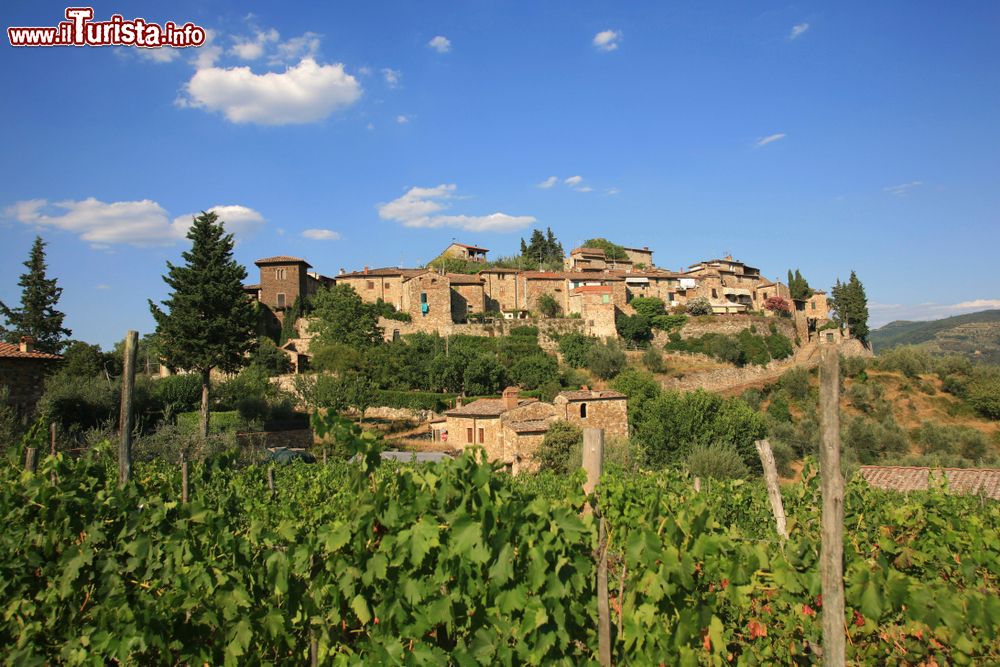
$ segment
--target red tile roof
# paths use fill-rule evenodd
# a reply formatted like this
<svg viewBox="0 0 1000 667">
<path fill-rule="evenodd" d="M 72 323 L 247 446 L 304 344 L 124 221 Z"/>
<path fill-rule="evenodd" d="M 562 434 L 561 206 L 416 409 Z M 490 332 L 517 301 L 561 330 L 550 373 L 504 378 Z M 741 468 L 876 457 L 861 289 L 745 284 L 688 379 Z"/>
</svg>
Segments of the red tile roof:
<svg viewBox="0 0 1000 667">
<path fill-rule="evenodd" d="M 519 274 L 526 279 L 549 280 L 560 280 L 564 279 L 573 280 L 592 280 L 617 282 L 623 280 L 622 274 L 613 274 L 595 271 L 593 272 L 558 272 L 536 271 L 527 271 Z"/>
<path fill-rule="evenodd" d="M 580 253 L 581 254 L 598 254 L 605 257 L 605 252 L 603 249 L 590 247 L 579 247 L 571 250 L 571 255 Z"/>
<path fill-rule="evenodd" d="M 887 490 L 904 491 L 927 490 L 933 477 L 935 483 L 939 483 L 941 473 L 946 478 L 948 487 L 952 491 L 963 494 L 981 495 L 996 500 L 1000 500 L 1000 469 L 961 469 L 957 468 L 931 469 L 927 467 L 893 466 L 861 466 L 860 474 L 871 486 Z"/>
<path fill-rule="evenodd" d="M 288 264 L 301 263 L 311 268 L 312 265 L 305 260 L 300 258 L 289 256 L 274 256 L 256 260 L 255 264 L 259 266 L 270 264 Z"/>
<path fill-rule="evenodd" d="M 459 243 L 452 243 L 451 245 L 462 247 L 467 249 L 485 252 L 488 252 L 488 249 L 476 246 Z"/>
<path fill-rule="evenodd" d="M 64 358 L 60 355 L 47 353 L 38 351 L 22 352 L 17 344 L 12 344 L 4 342 L 0 342 L 0 358 L 40 359 L 43 360 L 61 360 Z"/>
<path fill-rule="evenodd" d="M 589 293 L 600 294 L 608 294 L 612 293 L 612 289 L 610 286 L 602 285 L 584 285 L 574 289 L 572 293 L 577 294 L 585 294 Z"/>
<path fill-rule="evenodd" d="M 516 269 L 505 268 L 501 267 L 491 267 L 482 269 L 478 272 L 479 274 L 492 273 L 508 273 L 506 274 L 515 273 L 513 274 L 520 273 L 520 271 Z"/>
</svg>

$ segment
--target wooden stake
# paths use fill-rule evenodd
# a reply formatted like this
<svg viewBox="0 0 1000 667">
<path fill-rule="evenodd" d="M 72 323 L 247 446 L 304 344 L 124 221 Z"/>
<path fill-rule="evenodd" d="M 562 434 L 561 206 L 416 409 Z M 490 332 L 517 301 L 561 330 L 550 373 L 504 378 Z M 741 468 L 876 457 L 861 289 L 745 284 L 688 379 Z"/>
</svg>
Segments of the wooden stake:
<svg viewBox="0 0 1000 667">
<path fill-rule="evenodd" d="M 56 439 L 57 427 L 55 422 L 50 422 L 50 456 L 54 458 L 56 454 Z M 57 482 L 55 470 L 50 473 L 50 480 L 53 485 Z"/>
<path fill-rule="evenodd" d="M 267 478 L 269 490 L 273 494 L 275 486 L 274 475 L 274 471 L 273 467 L 269 467 L 267 473 Z"/>
<path fill-rule="evenodd" d="M 845 653 L 843 565 L 843 511 L 844 484 L 840 468 L 839 377 L 839 353 L 837 349 L 825 346 L 821 349 L 820 384 L 821 450 L 820 466 L 822 501 L 822 529 L 821 566 L 823 605 L 823 661 L 825 665 L 839 667 L 845 664 Z"/>
<path fill-rule="evenodd" d="M 25 456 L 25 470 L 35 473 L 37 469 L 38 451 L 35 447 L 30 447 L 26 449 Z"/>
<path fill-rule="evenodd" d="M 700 493 L 701 489 L 701 481 L 700 477 L 695 477 L 694 480 L 694 492 L 696 493 Z"/>
<path fill-rule="evenodd" d="M 323 465 L 326 466 L 327 464 L 327 449 L 325 446 L 323 449 Z"/>
<path fill-rule="evenodd" d="M 754 441 L 761 460 L 769 499 L 776 522 L 777 532 L 782 541 L 787 539 L 786 519 L 781 496 L 775 460 L 768 439 Z"/>
<path fill-rule="evenodd" d="M 602 666 L 607 667 L 611 666 L 610 611 L 607 575 L 607 543 L 605 520 L 601 515 L 599 521 L 599 558 L 597 574 L 599 657 Z M 587 428 L 583 430 L 583 466 L 587 474 L 587 479 L 584 485 L 584 491 L 589 495 L 593 493 L 599 481 L 603 469 L 604 447 L 604 433 L 602 429 Z M 584 509 L 585 514 L 594 512 L 589 503 Z"/>
<path fill-rule="evenodd" d="M 186 454 L 182 453 L 181 458 L 181 481 L 182 503 L 187 503 L 189 499 L 189 475 L 188 462 L 186 458 Z"/>
<path fill-rule="evenodd" d="M 119 476 L 120 484 L 124 485 L 130 481 L 132 470 L 132 407 L 135 376 L 135 368 L 138 337 L 138 331 L 129 330 L 125 339 L 120 412 Z"/>
<path fill-rule="evenodd" d="M 311 634 L 310 639 L 310 661 L 311 667 L 318 667 L 318 642 L 315 635 Z"/>
</svg>

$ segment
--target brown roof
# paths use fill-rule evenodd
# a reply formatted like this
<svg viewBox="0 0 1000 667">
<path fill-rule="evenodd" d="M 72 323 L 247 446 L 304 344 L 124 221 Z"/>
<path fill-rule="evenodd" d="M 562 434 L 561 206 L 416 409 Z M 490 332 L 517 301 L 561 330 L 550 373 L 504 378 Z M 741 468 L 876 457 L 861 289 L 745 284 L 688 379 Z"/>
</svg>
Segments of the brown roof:
<svg viewBox="0 0 1000 667">
<path fill-rule="evenodd" d="M 357 271 L 336 276 L 336 279 L 351 278 L 382 277 L 405 277 L 410 278 L 428 271 L 428 269 L 419 268 L 417 269 L 411 269 L 395 267 L 382 267 L 384 268 L 369 269 L 367 272 L 363 271 Z"/>
<path fill-rule="evenodd" d="M 623 245 L 623 249 L 629 251 L 645 253 L 653 253 L 653 250 L 649 249 L 648 247 L 644 248 L 624 247 Z"/>
<path fill-rule="evenodd" d="M 4 342 L 0 342 L 0 358 L 40 359 L 43 360 L 62 360 L 63 356 L 39 351 L 21 352 L 19 345 Z"/>
<path fill-rule="evenodd" d="M 291 264 L 298 263 L 305 264 L 306 266 L 311 268 L 312 265 L 300 258 L 289 256 L 274 256 L 256 260 L 255 264 L 259 266 L 270 264 Z"/>
<path fill-rule="evenodd" d="M 759 288 L 770 287 L 775 285 L 776 283 L 772 281 L 763 281 L 756 286 Z"/>
<path fill-rule="evenodd" d="M 478 275 L 460 274 L 447 274 L 450 283 L 454 285 L 483 285 L 483 280 Z"/>
<path fill-rule="evenodd" d="M 246 284 L 242 286 L 244 291 L 250 291 L 257 290 L 261 289 L 261 284 L 257 283 L 259 284 Z"/>
<path fill-rule="evenodd" d="M 519 274 L 526 279 L 551 280 L 560 280 L 564 279 L 573 280 L 588 280 L 619 281 L 623 280 L 622 274 L 613 274 L 601 272 L 557 272 L 535 271 L 527 271 Z"/>
<path fill-rule="evenodd" d="M 577 391 L 565 391 L 561 392 L 557 395 L 565 398 L 569 401 L 597 400 L 612 399 L 624 399 L 628 397 L 624 394 L 616 391 L 608 390 L 579 390 Z"/>
<path fill-rule="evenodd" d="M 506 425 L 516 433 L 539 433 L 549 431 L 550 420 L 542 419 L 536 420 L 527 420 L 508 422 Z"/>
<path fill-rule="evenodd" d="M 939 483 L 941 473 L 946 478 L 949 489 L 962 494 L 982 495 L 995 500 L 1000 500 L 1000 469 L 971 469 L 948 468 L 931 470 L 927 467 L 893 466 L 861 466 L 860 473 L 871 486 L 887 490 L 904 491 L 927 490 L 933 475 L 935 483 Z"/>
<path fill-rule="evenodd" d="M 462 247 L 467 249 L 480 251 L 484 252 L 488 252 L 488 249 L 476 246 L 459 243 L 453 243 L 450 245 Z"/>
<path fill-rule="evenodd" d="M 572 250 L 570 254 L 598 254 L 605 257 L 605 252 L 603 249 L 590 247 L 579 247 Z"/>
<path fill-rule="evenodd" d="M 448 416 L 466 417 L 498 417 L 506 410 L 503 399 L 479 399 L 464 406 L 447 411 L 444 414 Z M 519 399 L 517 407 L 538 401 L 530 397 L 529 399 Z"/>
<path fill-rule="evenodd" d="M 520 271 L 516 269 L 505 268 L 501 267 L 482 268 L 478 273 L 480 274 L 489 273 L 520 273 Z"/>
</svg>

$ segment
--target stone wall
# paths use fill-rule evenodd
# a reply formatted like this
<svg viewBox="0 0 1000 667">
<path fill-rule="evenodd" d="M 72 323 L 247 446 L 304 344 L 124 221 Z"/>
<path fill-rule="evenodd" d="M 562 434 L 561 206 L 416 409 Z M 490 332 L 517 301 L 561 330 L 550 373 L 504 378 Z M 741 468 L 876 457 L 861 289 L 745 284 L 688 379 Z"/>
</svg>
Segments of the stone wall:
<svg viewBox="0 0 1000 667">
<path fill-rule="evenodd" d="M 7 386 L 9 391 L 8 403 L 14 407 L 22 414 L 32 414 L 43 392 L 45 376 L 58 367 L 58 362 L 54 360 L 23 358 L 5 358 L 0 358 L 0 386 Z"/>
<path fill-rule="evenodd" d="M 446 277 L 432 272 L 428 272 L 412 278 L 405 283 L 406 287 L 403 300 L 403 310 L 411 315 L 413 325 L 420 331 L 441 331 L 452 325 L 452 309 L 451 290 L 449 281 Z M 427 312 L 423 313 L 422 304 L 427 303 Z"/>
<path fill-rule="evenodd" d="M 795 324 L 791 318 L 780 318 L 751 315 L 737 314 L 733 315 L 719 315 L 695 317 L 690 317 L 679 332 L 682 338 L 698 337 L 708 333 L 735 335 L 755 325 L 758 334 L 765 335 L 770 334 L 770 325 L 774 324 L 778 331 L 794 342 L 796 334 Z M 657 333 L 666 343 L 666 337 Z"/>
<path fill-rule="evenodd" d="M 562 413 L 565 420 L 582 428 L 597 428 L 604 429 L 606 437 L 628 437 L 627 402 L 625 398 L 613 399 L 603 399 L 579 401 L 566 401 L 560 397 L 556 397 L 556 406 Z M 582 415 L 585 408 L 586 416 Z"/>
<path fill-rule="evenodd" d="M 499 417 L 470 417 L 448 416 L 446 424 L 447 436 L 447 443 L 456 449 L 462 449 L 477 446 L 483 447 L 486 451 L 489 460 L 504 460 L 504 448 Z"/>
</svg>

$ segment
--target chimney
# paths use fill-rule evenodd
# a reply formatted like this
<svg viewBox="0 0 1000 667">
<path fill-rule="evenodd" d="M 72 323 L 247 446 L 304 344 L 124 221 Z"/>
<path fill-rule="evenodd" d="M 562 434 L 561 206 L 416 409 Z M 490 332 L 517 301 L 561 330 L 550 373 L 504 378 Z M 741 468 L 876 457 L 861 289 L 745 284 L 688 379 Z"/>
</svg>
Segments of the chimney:
<svg viewBox="0 0 1000 667">
<path fill-rule="evenodd" d="M 34 347 L 35 339 L 30 336 L 22 336 L 20 339 L 19 346 L 20 352 L 25 353 L 30 353 L 34 351 Z"/>
<path fill-rule="evenodd" d="M 503 391 L 502 398 L 504 410 L 511 410 L 517 407 L 519 400 L 519 388 L 515 386 L 508 387 Z"/>
<path fill-rule="evenodd" d="M 582 385 L 581 387 L 581 391 L 588 391 L 590 390 L 588 385 Z"/>
<path fill-rule="evenodd" d="M 369 274 L 369 268 L 366 264 L 366 266 L 364 266 L 364 274 L 367 275 Z"/>
<path fill-rule="evenodd" d="M 643 249 L 644 251 L 648 251 L 649 250 L 648 246 L 643 246 Z"/>
<path fill-rule="evenodd" d="M 455 409 L 463 407 L 464 402 L 462 396 L 457 396 L 455 399 Z"/>
<path fill-rule="evenodd" d="M 344 268 L 342 266 L 339 270 L 339 275 L 345 275 L 346 272 Z"/>
</svg>

